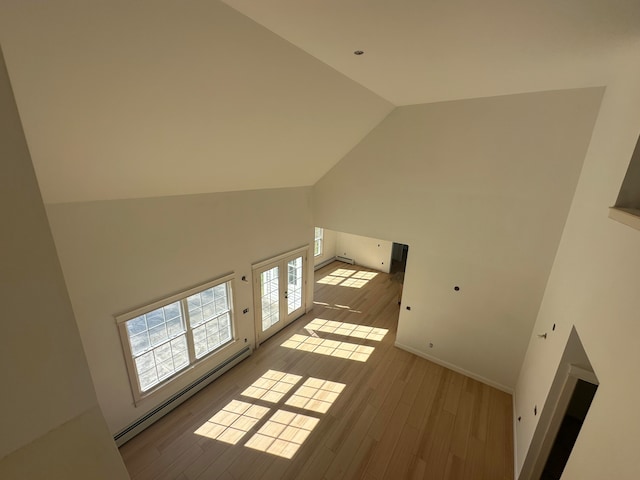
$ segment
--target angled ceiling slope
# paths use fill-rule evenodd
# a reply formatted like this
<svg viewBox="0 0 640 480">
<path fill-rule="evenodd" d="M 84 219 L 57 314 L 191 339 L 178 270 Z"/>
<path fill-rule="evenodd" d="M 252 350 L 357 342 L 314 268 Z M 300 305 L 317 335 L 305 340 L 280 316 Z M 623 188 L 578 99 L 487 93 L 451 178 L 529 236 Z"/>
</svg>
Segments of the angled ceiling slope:
<svg viewBox="0 0 640 480">
<path fill-rule="evenodd" d="M 411 0 L 381 1 L 377 0 L 223 0 L 228 4 L 396 105 L 404 105 L 528 92 L 607 85 L 606 62 L 612 48 L 640 34 L 640 3 L 636 0 L 541 0 L 533 2 L 515 2 L 511 0 L 461 1 Z M 365 55 L 353 56 L 354 50 L 363 50 Z"/>
<path fill-rule="evenodd" d="M 60 0 L 53 2 L 26 2 L 22 0 L 4 0 L 0 6 L 0 38 L 25 131 L 45 202 L 50 203 L 142 197 L 312 185 L 394 108 L 391 104 L 224 4 L 209 0 L 183 2 L 111 0 L 107 2 Z"/>
</svg>

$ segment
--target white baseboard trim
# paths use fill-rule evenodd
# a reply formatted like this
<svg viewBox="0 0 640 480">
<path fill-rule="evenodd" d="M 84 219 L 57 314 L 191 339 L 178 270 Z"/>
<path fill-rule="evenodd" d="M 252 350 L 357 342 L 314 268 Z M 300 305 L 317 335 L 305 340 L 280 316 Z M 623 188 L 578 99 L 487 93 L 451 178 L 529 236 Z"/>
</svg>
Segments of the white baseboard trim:
<svg viewBox="0 0 640 480">
<path fill-rule="evenodd" d="M 180 391 L 175 394 L 134 422 L 114 435 L 114 440 L 118 448 L 129 440 L 161 418 L 175 408 L 204 388 L 216 379 L 242 361 L 249 357 L 253 352 L 252 347 L 246 346 L 240 351 L 232 355 L 227 359 Z"/>
<path fill-rule="evenodd" d="M 512 395 L 514 394 L 513 388 L 508 387 L 481 376 L 455 365 L 424 353 L 412 347 L 407 346 L 397 342 L 395 342 L 395 346 L 401 349 L 425 359 L 442 366 L 461 374 L 469 377 L 480 382 L 509 394 Z"/>
<path fill-rule="evenodd" d="M 314 271 L 319 269 L 335 261 L 336 257 L 335 256 L 323 261 L 320 263 L 314 266 Z"/>
</svg>

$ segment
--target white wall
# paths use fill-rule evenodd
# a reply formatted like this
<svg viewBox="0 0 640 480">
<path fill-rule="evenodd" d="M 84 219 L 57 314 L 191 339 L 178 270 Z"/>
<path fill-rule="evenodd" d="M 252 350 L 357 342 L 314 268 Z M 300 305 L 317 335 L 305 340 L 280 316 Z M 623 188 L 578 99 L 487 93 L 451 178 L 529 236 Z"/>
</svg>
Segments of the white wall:
<svg viewBox="0 0 640 480">
<path fill-rule="evenodd" d="M 553 323 L 557 323 L 557 333 L 542 342 L 532 335 L 516 389 L 516 414 L 524 417 L 517 428 L 517 468 L 522 465 L 537 423 L 531 407 L 545 401 L 571 328 L 575 327 L 600 383 L 596 395 L 562 478 L 566 480 L 640 479 L 640 458 L 637 447 L 640 434 L 638 366 L 640 362 L 640 335 L 638 281 L 640 269 L 640 232 L 607 218 L 607 207 L 615 202 L 640 131 L 640 68 L 637 59 L 640 44 L 637 40 L 617 52 L 606 68 L 610 77 L 571 209 L 540 309 L 533 334 L 549 330 Z"/>
<path fill-rule="evenodd" d="M 318 265 L 331 259 L 337 255 L 341 255 L 353 259 L 357 265 L 363 266 L 388 273 L 391 265 L 391 257 L 393 242 L 335 231 L 324 228 L 324 237 L 323 250 L 322 254 L 314 258 L 314 265 Z"/>
<path fill-rule="evenodd" d="M 323 244 L 322 253 L 314 258 L 314 266 L 317 266 L 334 258 L 336 254 L 336 232 L 325 228 L 323 231 Z"/>
<path fill-rule="evenodd" d="M 507 390 L 514 387 L 555 254 L 601 100 L 602 88 L 535 93 L 420 105 L 397 108 L 314 187 L 314 222 L 332 229 L 410 245 L 397 340 L 403 348 L 450 365 Z M 426 348 L 429 342 L 436 344 L 433 349 Z"/>
<path fill-rule="evenodd" d="M 391 264 L 391 254 L 393 242 L 389 241 L 355 235 L 341 232 L 337 232 L 336 237 L 336 254 L 355 260 L 355 264 L 387 273 L 389 273 Z"/>
<path fill-rule="evenodd" d="M 98 398 L 111 432 L 115 433 L 219 362 L 224 357 L 244 347 L 244 338 L 254 342 L 254 319 L 251 274 L 251 264 L 304 245 L 313 245 L 313 223 L 311 219 L 310 188 L 297 188 L 142 199 L 47 205 L 47 210 Z M 180 377 L 155 398 L 134 407 L 120 340 L 114 316 L 231 272 L 235 272 L 234 292 L 236 325 L 239 342 L 219 355 L 215 355 L 202 366 Z M 313 282 L 308 282 L 307 307 L 311 307 Z M 309 261 L 307 273 L 312 274 L 313 262 Z M 242 315 L 243 308 L 249 308 L 249 314 Z M 244 274 L 249 282 L 239 281 Z"/>
<path fill-rule="evenodd" d="M 0 270 L 0 298 L 3 310 L 2 333 L 0 337 L 0 375 L 3 385 L 0 403 L 0 478 L 11 479 L 87 478 L 106 479 L 129 478 L 98 408 L 94 390 L 43 204 L 3 59 L 0 52 L 0 202 L 2 266 Z"/>
</svg>

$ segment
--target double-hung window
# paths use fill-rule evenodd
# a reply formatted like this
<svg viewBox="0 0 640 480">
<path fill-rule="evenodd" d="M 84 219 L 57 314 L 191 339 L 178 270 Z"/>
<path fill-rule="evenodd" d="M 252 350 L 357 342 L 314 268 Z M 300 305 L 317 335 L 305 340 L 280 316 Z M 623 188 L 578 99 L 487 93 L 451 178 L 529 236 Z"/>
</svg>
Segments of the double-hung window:
<svg viewBox="0 0 640 480">
<path fill-rule="evenodd" d="M 116 317 L 119 328 L 132 388 L 136 401 L 140 400 L 169 381 L 178 374 L 234 340 L 231 282 L 232 276 L 230 275 L 120 316 Z"/>
<path fill-rule="evenodd" d="M 322 255 L 323 249 L 323 228 L 315 227 L 314 246 L 314 256 L 318 256 Z"/>
</svg>

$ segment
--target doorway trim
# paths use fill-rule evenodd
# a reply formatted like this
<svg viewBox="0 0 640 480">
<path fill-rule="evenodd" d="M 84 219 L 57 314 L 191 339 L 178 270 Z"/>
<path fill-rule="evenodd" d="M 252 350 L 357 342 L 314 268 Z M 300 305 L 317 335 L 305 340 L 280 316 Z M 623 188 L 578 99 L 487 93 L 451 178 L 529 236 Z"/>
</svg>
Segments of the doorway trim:
<svg viewBox="0 0 640 480">
<path fill-rule="evenodd" d="M 300 253 L 305 253 L 309 254 L 310 250 L 310 246 L 308 244 L 297 248 L 290 251 L 285 252 L 278 255 L 252 264 L 252 271 L 263 267 L 271 263 L 279 261 L 284 259 L 289 256 L 294 255 Z"/>
<path fill-rule="evenodd" d="M 291 257 L 298 256 L 303 256 L 302 272 L 303 276 L 301 313 L 297 317 L 286 319 L 286 316 L 282 319 L 283 323 L 279 331 L 300 317 L 308 312 L 308 287 L 309 267 L 311 248 L 309 244 L 297 248 L 252 264 L 252 277 L 254 313 L 254 349 L 258 348 L 262 342 L 266 341 L 269 337 L 261 339 L 262 308 L 260 290 L 260 275 L 258 272 L 265 267 L 280 262 L 282 262 Z M 285 291 L 285 303 L 287 298 Z M 273 335 L 278 332 L 274 332 Z"/>
<path fill-rule="evenodd" d="M 591 384 L 598 386 L 599 382 L 594 372 L 569 363 L 566 369 L 565 378 L 562 387 L 547 423 L 546 426 L 538 425 L 538 428 L 542 427 L 545 429 L 543 438 L 537 453 L 536 458 L 528 474 L 522 471 L 519 480 L 540 478 L 549 456 L 562 422 L 566 413 L 571 399 L 578 381 L 582 380 Z"/>
</svg>

